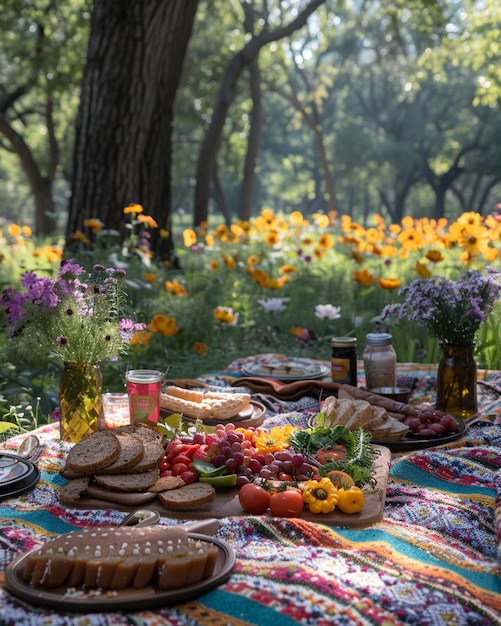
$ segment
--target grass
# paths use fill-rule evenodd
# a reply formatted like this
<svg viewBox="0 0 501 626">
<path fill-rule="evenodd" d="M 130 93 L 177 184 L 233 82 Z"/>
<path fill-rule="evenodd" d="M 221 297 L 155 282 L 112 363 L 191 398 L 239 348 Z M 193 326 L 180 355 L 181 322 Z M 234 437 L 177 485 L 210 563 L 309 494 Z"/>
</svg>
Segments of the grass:
<svg viewBox="0 0 501 626">
<path fill-rule="evenodd" d="M 104 391 L 123 391 L 126 368 L 150 368 L 168 372 L 168 378 L 194 378 L 204 373 L 220 371 L 237 358 L 264 352 L 329 359 L 332 336 L 357 336 L 359 358 L 363 351 L 366 334 L 378 328 L 378 316 L 385 305 L 398 301 L 398 288 L 421 276 L 442 275 L 455 279 L 468 268 L 483 269 L 499 260 L 501 224 L 495 218 L 466 213 L 453 222 L 405 218 L 401 224 L 386 224 L 376 215 L 372 224 L 363 227 L 346 216 L 315 215 L 306 220 L 301 214 L 278 215 L 267 208 L 249 223 L 193 230 L 180 228 L 174 240 L 184 244 L 176 247 L 181 270 L 160 262 L 148 245 L 147 233 L 157 227 L 136 204 L 134 211 L 127 211 L 129 238 L 122 247 L 97 219 L 88 221 L 85 233 L 76 233 L 71 246 L 71 257 L 86 267 L 95 263 L 124 268 L 127 273 L 128 313 L 151 328 L 120 360 L 103 363 Z M 58 402 L 58 383 L 61 365 L 38 354 L 31 362 L 21 362 L 4 329 L 0 342 L 6 356 L 0 367 L 0 418 L 16 429 L 27 429 L 48 421 Z M 3 287 L 18 286 L 22 274 L 28 269 L 54 277 L 63 253 L 62 241 L 37 242 L 27 227 L 11 225 L 0 236 L 0 281 Z M 385 329 L 393 334 L 398 361 L 436 363 L 439 357 L 438 343 L 418 326 L 402 322 Z M 500 369 L 500 306 L 479 332 L 476 355 L 481 368 Z M 316 315 L 316 306 L 329 304 L 339 308 L 337 317 L 322 319 Z"/>
</svg>

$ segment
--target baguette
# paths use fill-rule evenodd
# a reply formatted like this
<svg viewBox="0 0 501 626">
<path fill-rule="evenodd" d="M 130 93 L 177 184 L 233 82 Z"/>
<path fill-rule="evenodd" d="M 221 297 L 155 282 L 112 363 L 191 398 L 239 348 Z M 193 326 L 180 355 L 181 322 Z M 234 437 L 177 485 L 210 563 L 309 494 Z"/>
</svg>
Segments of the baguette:
<svg viewBox="0 0 501 626">
<path fill-rule="evenodd" d="M 248 407 L 250 402 L 250 396 L 246 393 L 238 393 L 207 391 L 187 390 L 172 385 L 167 387 L 166 391 L 161 393 L 160 400 L 160 406 L 165 409 L 174 413 L 179 413 L 191 419 L 210 420 L 218 419 L 223 421 L 233 418 Z"/>
</svg>

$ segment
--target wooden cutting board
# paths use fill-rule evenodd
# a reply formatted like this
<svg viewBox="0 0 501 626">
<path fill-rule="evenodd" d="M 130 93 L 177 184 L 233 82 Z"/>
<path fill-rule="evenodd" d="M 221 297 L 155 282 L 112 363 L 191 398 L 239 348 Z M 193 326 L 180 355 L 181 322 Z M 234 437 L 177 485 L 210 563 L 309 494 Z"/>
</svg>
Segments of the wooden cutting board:
<svg viewBox="0 0 501 626">
<path fill-rule="evenodd" d="M 155 494 L 134 493 L 120 494 L 116 492 L 108 493 L 103 489 L 92 490 L 93 495 L 82 496 L 75 507 L 86 509 L 100 509 L 109 508 L 121 511 L 130 512 L 138 508 L 157 511 L 163 517 L 181 520 L 202 520 L 210 518 L 219 518 L 238 516 L 249 516 L 241 507 L 238 498 L 238 492 L 236 488 L 221 489 L 217 491 L 216 500 L 203 508 L 193 511 L 174 511 L 166 508 L 158 499 Z M 331 514 L 314 514 L 305 509 L 299 518 L 310 521 L 335 526 L 358 528 L 366 527 L 378 522 L 382 519 L 390 466 L 391 456 L 390 450 L 383 446 L 374 446 L 380 450 L 380 455 L 376 461 L 374 474 L 376 481 L 375 488 L 365 495 L 365 503 L 361 512 L 357 514 L 346 514 L 336 509 Z M 266 515 L 271 516 L 269 510 Z"/>
</svg>

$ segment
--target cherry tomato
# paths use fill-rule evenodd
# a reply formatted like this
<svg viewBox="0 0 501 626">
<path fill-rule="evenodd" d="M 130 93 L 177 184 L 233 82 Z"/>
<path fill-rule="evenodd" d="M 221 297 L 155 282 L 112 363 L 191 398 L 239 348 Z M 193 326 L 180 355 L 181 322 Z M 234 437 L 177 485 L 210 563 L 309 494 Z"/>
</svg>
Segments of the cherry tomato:
<svg viewBox="0 0 501 626">
<path fill-rule="evenodd" d="M 270 495 L 264 488 L 249 482 L 241 487 L 238 494 L 240 503 L 243 509 L 248 513 L 255 515 L 260 515 L 265 513 L 269 506 L 270 499 Z"/>
<path fill-rule="evenodd" d="M 182 463 L 176 463 L 172 465 L 172 471 L 175 476 L 178 476 L 185 472 L 189 470 L 189 468 L 186 464 Z"/>
<path fill-rule="evenodd" d="M 297 517 L 303 511 L 304 505 L 302 494 L 295 490 L 288 490 L 274 493 L 270 498 L 269 506 L 273 515 L 277 517 Z"/>
</svg>

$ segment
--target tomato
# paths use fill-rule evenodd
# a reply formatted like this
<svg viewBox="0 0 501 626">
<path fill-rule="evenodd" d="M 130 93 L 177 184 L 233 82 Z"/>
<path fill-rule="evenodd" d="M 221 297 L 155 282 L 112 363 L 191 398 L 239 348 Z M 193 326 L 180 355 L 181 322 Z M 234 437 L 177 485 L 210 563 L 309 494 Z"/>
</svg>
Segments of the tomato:
<svg viewBox="0 0 501 626">
<path fill-rule="evenodd" d="M 241 506 L 248 513 L 255 515 L 260 515 L 265 513 L 269 506 L 270 496 L 268 492 L 263 488 L 252 483 L 249 483 L 242 486 L 239 491 L 238 495 Z"/>
<path fill-rule="evenodd" d="M 272 514 L 277 517 L 297 517 L 303 511 L 304 505 L 302 494 L 295 490 L 288 490 L 275 493 L 271 496 L 269 504 Z"/>
<path fill-rule="evenodd" d="M 172 471 L 174 475 L 178 476 L 185 472 L 189 470 L 189 467 L 184 463 L 176 463 L 172 465 Z"/>
<path fill-rule="evenodd" d="M 344 459 L 346 456 L 347 452 L 345 447 L 341 445 L 337 445 L 335 448 L 331 449 L 324 448 L 320 449 L 315 453 L 314 458 L 322 464 L 326 464 L 330 462 L 333 462 Z"/>
</svg>

